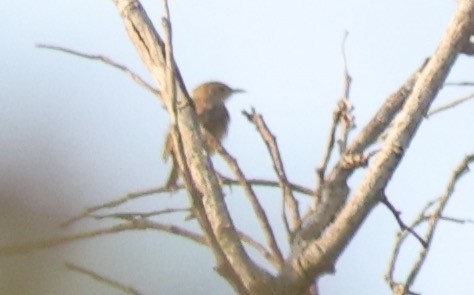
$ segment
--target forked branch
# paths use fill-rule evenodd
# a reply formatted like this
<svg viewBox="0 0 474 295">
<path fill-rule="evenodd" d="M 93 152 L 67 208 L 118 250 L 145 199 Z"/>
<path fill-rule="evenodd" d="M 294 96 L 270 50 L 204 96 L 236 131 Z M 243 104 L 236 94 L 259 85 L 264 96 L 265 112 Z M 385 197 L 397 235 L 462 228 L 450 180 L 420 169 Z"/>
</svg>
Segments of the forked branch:
<svg viewBox="0 0 474 295">
<path fill-rule="evenodd" d="M 416 260 L 413 265 L 407 277 L 403 283 L 397 283 L 394 277 L 395 264 L 396 264 L 400 250 L 407 236 L 407 231 L 405 230 L 400 231 L 397 235 L 392 256 L 389 263 L 386 276 L 386 280 L 389 285 L 396 294 L 407 294 L 421 270 L 423 265 L 426 260 L 434 235 L 436 228 L 440 221 L 444 220 L 442 215 L 447 204 L 453 194 L 455 186 L 458 182 L 469 170 L 469 166 L 474 160 L 474 154 L 470 154 L 463 159 L 453 172 L 445 191 L 435 202 L 429 202 L 423 209 L 409 228 L 413 228 L 423 223 L 427 223 L 427 227 L 424 239 L 426 242 L 426 246 L 421 249 Z M 427 211 L 434 206 L 433 213 L 427 215 Z"/>
<path fill-rule="evenodd" d="M 278 178 L 280 187 L 283 193 L 283 219 L 286 224 L 286 208 L 289 209 L 291 221 L 291 226 L 287 230 L 291 233 L 301 227 L 301 217 L 299 212 L 298 203 L 290 186 L 284 167 L 276 140 L 275 136 L 271 133 L 262 116 L 256 113 L 253 108 L 250 112 L 243 111 L 243 113 L 249 121 L 255 125 L 266 145 L 273 163 L 273 167 Z"/>
</svg>

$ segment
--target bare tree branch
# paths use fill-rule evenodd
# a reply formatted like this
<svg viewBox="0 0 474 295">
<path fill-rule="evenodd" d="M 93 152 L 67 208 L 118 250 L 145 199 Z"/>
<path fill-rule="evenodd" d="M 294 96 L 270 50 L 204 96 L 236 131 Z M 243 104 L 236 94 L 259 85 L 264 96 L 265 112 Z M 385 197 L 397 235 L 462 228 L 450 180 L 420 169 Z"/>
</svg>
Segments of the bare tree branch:
<svg viewBox="0 0 474 295">
<path fill-rule="evenodd" d="M 345 156 L 343 155 L 328 175 L 324 179 L 318 178 L 318 183 L 312 208 L 306 213 L 303 219 L 304 228 L 299 233 L 300 238 L 304 240 L 318 237 L 324 228 L 334 219 L 335 215 L 343 205 L 349 192 L 347 181 L 352 174 L 354 170 L 353 168 L 347 169 Z M 392 120 L 399 111 L 412 91 L 415 83 L 420 75 L 421 71 L 426 67 L 427 60 L 396 92 L 389 96 L 379 110 L 369 122 L 351 142 L 346 151 L 346 155 L 360 155 L 370 145 L 377 140 L 378 136 L 388 127 Z"/>
<path fill-rule="evenodd" d="M 87 59 L 98 60 L 106 64 L 111 66 L 124 72 L 128 75 L 139 85 L 143 87 L 149 91 L 156 96 L 160 96 L 160 92 L 149 84 L 142 78 L 137 74 L 132 71 L 125 66 L 118 63 L 103 55 L 89 54 L 84 53 L 74 50 L 59 46 L 52 45 L 46 44 L 37 44 L 36 47 L 41 48 L 55 50 L 71 54 L 77 56 L 82 57 Z"/>
<path fill-rule="evenodd" d="M 340 100 L 339 105 L 340 112 L 339 115 L 341 119 L 341 137 L 339 141 L 340 150 L 341 155 L 346 149 L 348 137 L 350 131 L 354 126 L 354 118 L 352 114 L 353 106 L 349 102 L 349 96 L 352 79 L 348 71 L 346 54 L 345 51 L 345 46 L 348 35 L 347 30 L 344 35 L 343 40 L 341 47 L 342 55 L 343 59 L 344 73 L 344 83 L 343 94 Z"/>
<path fill-rule="evenodd" d="M 159 188 L 154 188 L 146 190 L 129 193 L 117 199 L 98 205 L 87 208 L 80 214 L 72 217 L 65 221 L 61 223 L 60 227 L 67 227 L 81 219 L 86 217 L 93 213 L 103 209 L 108 209 L 116 207 L 130 201 L 144 196 L 148 196 L 165 192 L 169 192 L 169 188 L 161 187 Z"/>
<path fill-rule="evenodd" d="M 279 187 L 279 182 L 270 180 L 260 179 L 247 179 L 247 181 L 251 186 L 274 187 Z M 289 182 L 288 184 L 293 191 L 297 192 L 310 197 L 314 197 L 314 193 L 315 192 L 310 189 L 300 185 L 293 183 Z M 218 175 L 221 180 L 223 184 L 230 185 L 240 185 L 240 181 L 232 179 L 222 175 Z"/>
<path fill-rule="evenodd" d="M 350 241 L 362 223 L 377 203 L 378 193 L 384 189 L 395 171 L 424 117 L 466 42 L 470 37 L 474 15 L 474 1 L 463 0 L 458 2 L 458 7 L 439 46 L 433 56 L 422 71 L 414 86 L 413 90 L 400 111 L 385 142 L 370 165 L 364 178 L 346 203 L 337 214 L 332 222 L 325 228 L 320 237 L 305 243 L 309 240 L 301 240 L 301 249 L 293 252 L 279 278 L 291 281 L 290 285 L 302 287 L 301 291 L 305 290 L 308 285 L 298 285 L 307 278 L 320 275 L 328 270 Z"/>
<path fill-rule="evenodd" d="M 205 238 L 186 229 L 174 225 L 155 222 L 151 221 L 145 218 L 168 213 L 182 212 L 180 211 L 189 212 L 188 208 L 185 209 L 168 209 L 152 212 L 142 213 L 138 212 L 134 213 L 119 213 L 103 215 L 92 215 L 92 217 L 99 219 L 117 219 L 126 220 L 135 223 L 140 223 L 140 227 L 135 228 L 141 230 L 143 226 L 145 226 L 150 229 L 157 229 L 169 233 L 188 238 L 202 245 L 207 245 Z M 277 257 L 267 250 L 266 250 L 264 246 L 243 232 L 239 231 L 238 233 L 240 237 L 244 242 L 252 247 L 273 265 L 277 268 L 279 268 L 282 262 Z"/>
<path fill-rule="evenodd" d="M 247 194 L 265 235 L 268 246 L 263 245 L 235 228 L 227 207 L 218 178 L 205 148 L 206 134 L 201 131 L 190 99 L 173 55 L 171 20 L 167 0 L 163 0 L 163 41 L 152 25 L 139 0 L 113 0 L 123 20 L 125 27 L 141 58 L 153 77 L 172 121 L 172 136 L 184 186 L 188 192 L 192 208 L 203 233 L 198 234 L 178 226 L 154 222 L 148 219 L 163 214 L 181 212 L 188 209 L 166 209 L 142 213 L 119 212 L 108 214 L 94 214 L 98 210 L 114 207 L 141 196 L 169 191 L 163 188 L 89 208 L 81 214 L 67 221 L 66 225 L 85 217 L 122 219 L 127 221 L 114 227 L 16 246 L 0 247 L 0 255 L 4 255 L 49 247 L 94 236 L 129 230 L 154 229 L 185 237 L 201 244 L 209 246 L 216 258 L 216 271 L 228 280 L 237 293 L 244 294 L 306 294 L 321 274 L 333 271 L 335 262 L 377 202 L 402 158 L 422 120 L 460 52 L 470 54 L 474 51 L 468 37 L 473 33 L 474 5 L 468 0 L 458 0 L 459 7 L 438 49 L 430 60 L 416 73 L 382 106 L 377 114 L 355 139 L 348 144 L 348 133 L 355 123 L 348 100 L 351 84 L 345 52 L 346 33 L 342 46 L 344 69 L 344 89 L 335 114 L 326 151 L 318 171 L 318 185 L 315 192 L 301 187 L 299 192 L 316 196 L 314 205 L 302 221 L 294 191 L 297 187 L 288 181 L 276 140 L 261 116 L 254 112 L 246 115 L 257 127 L 269 151 L 279 182 L 257 180 L 253 183 L 245 178 L 237 163 L 218 142 L 216 149 L 228 163 L 236 176 L 236 180 L 223 179 L 231 184 L 239 184 Z M 290 237 L 291 255 L 284 261 L 268 219 L 251 185 L 280 186 L 283 194 L 282 217 Z M 433 215 L 421 215 L 411 228 L 404 224 L 394 207 L 383 194 L 381 201 L 392 211 L 404 234 L 410 232 L 427 248 L 432 238 L 436 223 L 443 219 L 442 212 L 449 197 L 439 199 Z M 371 162 L 365 177 L 349 199 L 347 180 L 357 167 L 367 165 L 372 154 L 364 152 L 389 125 L 393 119 L 394 124 L 381 148 Z M 276 277 L 249 258 L 243 243 L 254 249 L 280 271 Z M 39 45 L 39 47 L 53 49 L 104 62 L 120 69 L 133 76 L 128 69 L 102 56 L 85 54 L 56 46 Z M 405 284 L 391 283 L 392 290 L 414 295 L 409 289 L 425 258 L 426 254 L 418 260 Z M 326 173 L 334 145 L 337 127 L 340 127 L 340 157 L 330 173 Z M 426 221 L 433 222 L 425 242 L 412 228 Z M 455 183 L 474 159 L 473 154 L 459 170 L 446 194 L 451 194 Z M 88 275 L 109 280 L 88 270 L 76 267 Z M 147 84 L 143 86 L 157 94 L 157 90 Z M 458 220 L 445 218 L 454 222 Z"/>
<path fill-rule="evenodd" d="M 323 154 L 323 158 L 321 163 L 317 169 L 318 183 L 318 187 L 323 187 L 325 175 L 332 151 L 333 151 L 337 128 L 341 123 L 342 135 L 339 141 L 340 145 L 340 153 L 342 153 L 346 148 L 349 131 L 353 127 L 354 123 L 353 124 L 354 119 L 351 113 L 352 107 L 348 101 L 352 79 L 348 72 L 346 55 L 345 52 L 345 43 L 347 39 L 348 33 L 346 30 L 341 47 L 342 53 L 344 72 L 344 80 L 343 93 L 337 105 L 336 109 L 333 113 L 333 118 L 331 125 L 327 143 Z"/>
<path fill-rule="evenodd" d="M 167 0 L 163 0 L 162 3 L 163 9 L 163 13 L 162 24 L 165 38 L 164 39 L 165 67 L 164 70 L 163 68 L 166 83 L 164 84 L 167 94 L 167 99 L 164 100 L 171 118 L 171 122 L 174 127 L 178 127 L 176 123 L 177 107 L 177 98 L 176 87 L 177 87 L 175 79 L 176 75 L 176 67 L 174 58 L 173 54 L 172 33 L 171 23 L 168 4 Z M 179 132 L 175 133 L 180 136 L 182 135 Z M 188 102 L 191 100 L 187 99 L 185 100 Z M 181 141 L 180 137 L 178 140 Z"/>
<path fill-rule="evenodd" d="M 177 67 L 175 67 L 177 85 L 176 90 L 176 121 L 184 149 L 184 159 L 190 172 L 191 182 L 186 181 L 185 185 L 191 185 L 188 190 L 197 213 L 196 216 L 199 223 L 210 243 L 218 263 L 217 271 L 227 278 L 237 292 L 244 294 L 267 290 L 272 284 L 271 274 L 266 271 L 253 262 L 249 257 L 243 246 L 232 221 L 227 207 L 223 199 L 223 194 L 211 162 L 205 149 L 202 135 L 196 121 L 196 117 Z M 173 60 L 166 52 L 167 48 L 172 49 L 171 44 L 165 45 L 138 0 L 113 0 L 121 16 L 127 32 L 137 51 L 160 89 L 169 82 L 167 68 Z M 172 101 L 171 97 L 164 97 L 168 112 L 173 117 Z M 169 20 L 169 15 L 165 11 L 165 18 Z"/>
<path fill-rule="evenodd" d="M 109 209 L 117 207 L 135 199 L 147 196 L 173 192 L 168 188 L 164 187 L 159 187 L 125 194 L 123 196 L 111 201 L 98 205 L 87 208 L 79 214 L 68 219 L 61 223 L 60 227 L 67 227 L 81 219 L 89 217 L 95 212 L 105 209 Z M 279 187 L 279 183 L 276 181 L 261 179 L 247 179 L 248 184 L 252 186 L 275 187 Z M 314 192 L 310 189 L 300 185 L 292 183 L 288 183 L 293 191 L 312 197 L 314 196 Z M 232 179 L 219 174 L 219 177 L 223 184 L 230 185 L 240 185 L 241 183 L 237 180 Z M 186 188 L 182 185 L 178 185 L 173 191 L 180 190 Z"/>
<path fill-rule="evenodd" d="M 468 172 L 470 163 L 474 162 L 474 153 L 465 157 L 454 171 L 450 180 L 449 181 L 445 192 L 440 196 L 436 202 L 430 202 L 426 205 L 412 224 L 412 227 L 417 226 L 426 221 L 428 225 L 425 235 L 426 246 L 420 250 L 418 257 L 414 263 L 404 283 L 396 283 L 393 277 L 396 262 L 401 248 L 406 237 L 406 231 L 402 231 L 398 233 L 393 252 L 388 268 L 386 276 L 386 280 L 392 289 L 396 288 L 400 290 L 401 294 L 406 294 L 414 282 L 420 272 L 429 252 L 429 248 L 433 239 L 436 228 L 440 221 L 445 220 L 442 215 L 447 203 L 453 194 L 455 186 L 462 176 Z M 428 216 L 426 212 L 432 207 L 434 207 L 434 212 Z M 454 219 L 446 219 L 450 221 Z"/>
<path fill-rule="evenodd" d="M 80 240 L 86 239 L 98 236 L 131 230 L 136 230 L 137 226 L 131 222 L 128 222 L 117 225 L 108 228 L 91 231 L 58 238 L 49 239 L 37 241 L 15 245 L 4 246 L 0 247 L 0 256 L 10 255 L 30 252 L 33 251 L 53 247 L 75 241 Z"/>
<path fill-rule="evenodd" d="M 336 133 L 340 118 L 338 110 L 335 110 L 333 113 L 330 129 L 326 146 L 323 153 L 323 157 L 321 163 L 316 171 L 318 178 L 317 184 L 318 182 L 318 187 L 322 187 L 324 180 L 327 168 L 334 146 Z"/>
<path fill-rule="evenodd" d="M 474 86 L 474 82 L 465 81 L 463 82 L 447 82 L 443 85 L 446 86 Z"/>
<path fill-rule="evenodd" d="M 400 216 L 400 211 L 396 210 L 396 208 L 390 202 L 384 192 L 383 194 L 382 192 L 380 200 L 383 204 L 385 204 L 387 208 L 391 211 L 395 218 L 401 229 L 401 231 L 406 231 L 410 233 L 419 241 L 421 245 L 425 248 L 428 246 L 425 240 L 424 240 L 416 233 L 414 229 L 406 225 L 402 220 Z"/>
<path fill-rule="evenodd" d="M 138 218 L 146 218 L 153 217 L 166 214 L 179 213 L 186 212 L 184 213 L 189 213 L 191 210 L 191 208 L 167 208 L 165 209 L 148 212 L 120 212 L 108 214 L 101 214 L 103 215 L 95 214 L 94 214 L 89 215 L 93 218 L 98 220 L 110 218 L 115 218 L 128 220 L 132 220 Z"/>
<path fill-rule="evenodd" d="M 457 106 L 474 98 L 474 93 L 471 93 L 465 96 L 454 100 L 448 103 L 435 108 L 431 109 L 426 116 L 427 118 L 432 116 L 433 115 L 451 108 L 453 108 Z"/>
<path fill-rule="evenodd" d="M 445 193 L 441 196 L 435 206 L 433 215 L 430 221 L 430 225 L 425 236 L 425 239 L 429 245 L 431 244 L 433 237 L 441 216 L 447 203 L 452 195 L 456 184 L 459 180 L 469 169 L 468 165 L 474 161 L 474 154 L 466 156 L 456 169 L 455 169 L 446 189 Z M 428 249 L 421 249 L 418 260 L 414 264 L 412 270 L 409 274 L 404 284 L 408 289 L 413 283 L 419 273 L 423 264 L 425 261 L 428 253 Z"/>
<path fill-rule="evenodd" d="M 223 199 L 223 195 L 211 162 L 204 148 L 203 140 L 194 110 L 194 106 L 186 91 L 183 83 L 175 85 L 174 75 L 178 70 L 173 57 L 171 37 L 171 25 L 167 0 L 162 0 L 164 13 L 163 24 L 166 36 L 165 45 L 160 47 L 165 54 L 165 67 L 160 75 L 164 77 L 166 88 L 169 92 L 165 101 L 173 126 L 171 134 L 175 148 L 175 154 L 181 173 L 182 178 L 189 194 L 198 222 L 208 238 L 217 261 L 216 271 L 226 278 L 239 293 L 247 293 L 248 284 L 253 284 L 256 274 L 252 273 L 255 269 L 251 264 L 233 224 Z M 227 230 L 223 231 L 222 226 L 227 227 Z M 239 276 L 242 271 L 244 277 Z M 143 10 L 141 17 L 145 16 Z M 230 255 L 235 252 L 235 256 Z"/>
<path fill-rule="evenodd" d="M 404 289 L 403 284 L 397 283 L 394 278 L 395 266 L 403 243 L 410 234 L 407 230 L 402 230 L 397 233 L 396 238 L 392 252 L 391 258 L 389 261 L 387 269 L 385 276 L 385 280 L 395 294 L 404 294 L 400 292 Z M 433 206 L 434 202 L 428 202 L 414 220 L 408 227 L 413 229 L 419 226 L 423 222 L 426 212 Z"/>
<path fill-rule="evenodd" d="M 474 224 L 474 220 L 472 219 L 456 218 L 454 217 L 440 216 L 440 220 L 456 223 L 463 224 L 467 223 L 472 224 Z M 431 216 L 427 216 L 428 219 L 430 219 L 433 217 Z"/>
<path fill-rule="evenodd" d="M 416 82 L 428 63 L 430 59 L 426 59 L 417 71 L 411 75 L 399 89 L 388 97 L 377 112 L 369 122 L 351 142 L 347 150 L 348 153 L 361 153 L 370 145 L 376 141 L 377 139 L 390 124 L 395 116 L 400 110 L 406 100 L 412 92 Z"/>
<path fill-rule="evenodd" d="M 252 247 L 261 255 L 271 263 L 276 269 L 280 269 L 281 267 L 281 262 L 279 258 L 271 252 L 265 248 L 262 244 L 258 242 L 254 239 L 244 232 L 240 231 L 238 231 L 238 233 L 242 241 L 243 241 L 247 244 Z"/>
<path fill-rule="evenodd" d="M 207 245 L 205 238 L 193 232 L 174 225 L 155 222 L 153 222 L 143 218 L 136 218 L 136 219 L 106 228 L 69 235 L 57 238 L 48 239 L 23 243 L 24 244 L 11 245 L 0 247 L 0 256 L 25 253 L 37 250 L 49 248 L 61 245 L 75 241 L 87 239 L 108 234 L 112 234 L 125 231 L 152 229 L 158 230 L 184 237 L 203 245 Z"/>
<path fill-rule="evenodd" d="M 283 208 L 288 207 L 291 218 L 291 230 L 293 231 L 297 229 L 301 226 L 301 219 L 298 207 L 298 202 L 294 196 L 288 181 L 277 143 L 275 136 L 271 133 L 261 115 L 256 113 L 254 109 L 249 113 L 242 111 L 249 121 L 253 122 L 263 139 L 266 145 L 272 159 L 274 169 L 278 178 L 280 186 L 283 192 L 284 204 Z"/>
<path fill-rule="evenodd" d="M 142 294 L 133 288 L 125 285 L 115 280 L 111 279 L 92 271 L 85 268 L 69 262 L 65 262 L 65 267 L 69 270 L 81 273 L 101 283 L 103 283 L 113 288 L 121 291 L 126 294 L 133 295 L 139 295 Z"/>
<path fill-rule="evenodd" d="M 279 264 L 279 268 L 281 268 L 283 261 L 283 256 L 279 248 L 274 235 L 273 230 L 267 217 L 265 211 L 261 205 L 251 186 L 249 184 L 243 173 L 238 165 L 236 160 L 232 157 L 222 145 L 209 134 L 206 134 L 206 139 L 217 153 L 225 160 L 237 178 L 249 201 L 254 211 L 258 221 L 259 222 L 267 241 L 267 243 L 275 256 L 275 257 Z"/>
</svg>

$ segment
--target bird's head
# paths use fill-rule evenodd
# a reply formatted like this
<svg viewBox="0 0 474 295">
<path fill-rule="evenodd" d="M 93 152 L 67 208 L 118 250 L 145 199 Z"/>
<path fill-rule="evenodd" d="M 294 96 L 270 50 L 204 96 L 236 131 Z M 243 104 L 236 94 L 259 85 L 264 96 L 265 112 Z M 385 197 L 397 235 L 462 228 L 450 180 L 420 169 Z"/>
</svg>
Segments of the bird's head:
<svg viewBox="0 0 474 295">
<path fill-rule="evenodd" d="M 200 85 L 194 90 L 192 95 L 194 99 L 204 97 L 208 97 L 212 99 L 224 101 L 229 98 L 233 94 L 246 92 L 241 89 L 236 89 L 232 88 L 225 84 L 220 82 L 213 81 L 211 82 L 207 82 Z"/>
</svg>

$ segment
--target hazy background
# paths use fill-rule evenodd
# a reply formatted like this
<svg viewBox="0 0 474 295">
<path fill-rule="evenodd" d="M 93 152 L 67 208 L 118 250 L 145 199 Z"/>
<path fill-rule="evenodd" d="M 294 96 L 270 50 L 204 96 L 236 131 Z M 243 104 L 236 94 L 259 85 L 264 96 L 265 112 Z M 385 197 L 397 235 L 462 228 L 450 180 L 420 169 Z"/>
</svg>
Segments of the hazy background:
<svg viewBox="0 0 474 295">
<path fill-rule="evenodd" d="M 48 1 L 16 0 L 1 9 L 0 84 L 0 241 L 2 245 L 107 226 L 110 222 L 83 222 L 67 230 L 58 229 L 59 222 L 88 206 L 102 203 L 130 192 L 162 185 L 169 169 L 161 160 L 163 137 L 169 121 L 158 100 L 122 73 L 103 64 L 48 50 L 35 48 L 36 43 L 55 44 L 90 53 L 100 53 L 128 66 L 151 81 L 127 37 L 120 18 L 112 1 Z M 455 1 L 279 1 L 186 1 L 170 1 L 174 33 L 175 56 L 189 89 L 206 80 L 220 80 L 232 86 L 247 89 L 247 94 L 233 97 L 229 104 L 232 121 L 231 130 L 225 144 L 249 177 L 274 178 L 271 163 L 259 135 L 239 112 L 252 106 L 262 113 L 278 140 L 289 177 L 294 182 L 314 188 L 315 170 L 320 160 L 333 110 L 342 90 L 343 76 L 340 47 L 344 30 L 350 31 L 346 48 L 350 74 L 353 78 L 351 100 L 355 106 L 356 123 L 361 127 L 378 107 L 435 49 L 455 8 Z M 188 241 L 159 232 L 148 231 L 118 234 L 18 256 L 0 258 L 0 294 L 120 294 L 114 290 L 63 268 L 63 261 L 71 261 L 132 286 L 147 294 L 232 294 L 231 288 L 213 270 L 213 257 L 209 251 Z M 465 154 L 473 151 L 474 101 L 431 118 L 424 123 L 388 189 L 388 195 L 408 223 L 427 201 L 435 198 L 443 191 L 452 170 Z M 383 278 L 397 226 L 392 214 L 382 206 L 378 206 L 338 262 L 336 274 L 321 280 L 321 294 L 389 294 Z M 429 257 L 414 289 L 425 294 L 473 294 L 472 271 L 474 236 L 473 226 L 442 223 L 436 234 Z M 473 218 L 473 175 L 468 175 L 458 186 L 446 212 L 450 217 Z M 250 211 L 239 190 L 224 188 L 238 227 L 258 237 Z M 184 194 L 153 196 L 123 207 L 121 211 L 149 211 L 183 205 Z M 448 81 L 472 80 L 474 60 L 461 56 Z M 258 193 L 275 221 L 279 221 L 280 195 L 278 191 L 259 189 Z M 467 93 L 470 89 L 444 88 L 434 104 L 440 104 Z M 142 1 L 155 24 L 160 24 L 160 1 Z M 419 244 L 413 240 L 408 245 L 413 251 L 405 251 L 399 273 L 412 262 Z M 182 216 L 162 218 L 196 228 L 195 224 L 182 222 Z M 353 188 L 363 174 L 362 170 L 350 181 Z M 220 171 L 227 171 L 221 161 L 215 160 Z M 283 232 L 278 222 L 277 229 L 280 238 Z"/>
</svg>

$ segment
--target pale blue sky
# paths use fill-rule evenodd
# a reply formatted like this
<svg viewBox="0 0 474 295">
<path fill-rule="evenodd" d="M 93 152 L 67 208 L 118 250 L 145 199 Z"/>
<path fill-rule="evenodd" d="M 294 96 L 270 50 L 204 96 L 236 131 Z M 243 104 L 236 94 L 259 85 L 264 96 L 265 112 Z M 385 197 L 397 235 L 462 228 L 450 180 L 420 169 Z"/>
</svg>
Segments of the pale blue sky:
<svg viewBox="0 0 474 295">
<path fill-rule="evenodd" d="M 314 171 L 320 160 L 334 106 L 342 90 L 343 77 L 340 45 L 345 30 L 349 31 L 346 49 L 350 74 L 353 78 L 351 100 L 355 106 L 356 123 L 361 127 L 387 96 L 434 51 L 455 8 L 455 1 L 252 1 L 171 1 L 175 55 L 187 85 L 191 88 L 206 80 L 220 80 L 232 86 L 247 89 L 247 94 L 233 97 L 229 104 L 232 124 L 225 146 L 238 160 L 246 176 L 274 178 L 270 161 L 259 135 L 239 112 L 252 106 L 262 113 L 277 138 L 290 179 L 313 188 L 315 180 Z M 0 200 L 58 219 L 78 212 L 86 206 L 97 204 L 129 192 L 161 185 L 170 169 L 161 162 L 162 141 L 167 124 L 167 117 L 157 100 L 122 73 L 100 63 L 34 47 L 35 43 L 49 43 L 87 52 L 107 55 L 151 80 L 129 41 L 112 1 L 43 1 L 17 0 L 2 9 L 0 76 L 0 184 L 12 186 L 14 192 L 2 193 Z M 37 283 L 37 294 L 114 294 L 118 292 L 76 274 L 62 272 L 61 261 L 70 260 L 134 286 L 146 294 L 219 294 L 231 294 L 230 287 L 212 271 L 213 261 L 210 252 L 187 241 L 157 232 L 137 232 L 92 240 L 64 247 L 59 257 L 45 262 L 58 275 L 56 284 Z M 473 151 L 474 102 L 432 118 L 424 123 L 388 189 L 389 197 L 403 213 L 402 217 L 409 221 L 427 201 L 437 197 L 444 189 L 451 171 L 465 154 Z M 383 277 L 397 226 L 388 209 L 378 206 L 336 265 L 337 273 L 321 280 L 321 294 L 390 294 Z M 467 225 L 443 224 L 438 231 L 425 268 L 414 289 L 424 294 L 469 294 L 473 293 L 471 265 L 474 229 Z M 459 185 L 447 211 L 450 216 L 473 218 L 473 176 L 469 175 Z M 237 226 L 245 230 L 254 228 L 247 204 L 242 201 L 239 189 L 225 189 Z M 123 208 L 146 211 L 181 204 L 179 194 L 172 198 L 161 196 L 150 198 Z M 462 56 L 448 80 L 472 80 L 473 60 Z M 280 194 L 276 191 L 258 189 L 262 200 L 277 221 L 279 217 Z M 470 89 L 445 88 L 434 104 L 468 93 Z M 159 25 L 160 1 L 142 1 L 152 19 Z M 363 174 L 362 170 L 350 181 L 353 188 Z M 90 222 L 74 229 L 92 228 L 99 223 Z M 24 280 L 36 282 L 37 276 L 27 273 Z M 224 163 L 216 158 L 216 166 L 226 172 Z M 24 227 L 36 222 L 26 215 Z M 412 261 L 408 252 L 403 262 Z M 417 250 L 418 245 L 413 242 L 409 246 Z"/>
</svg>

